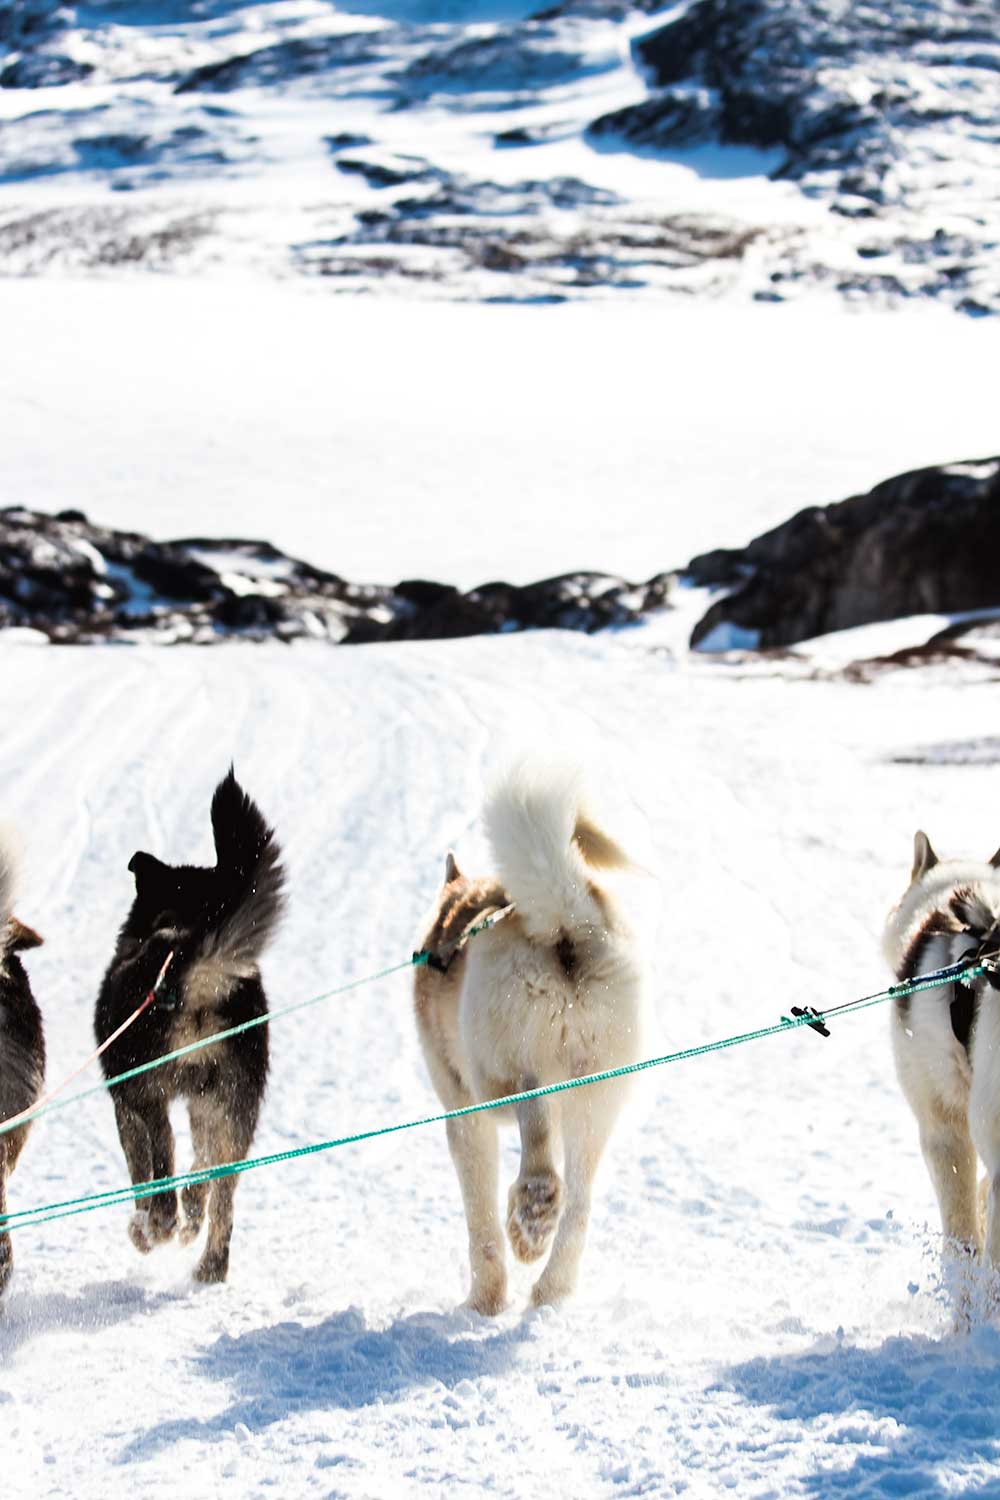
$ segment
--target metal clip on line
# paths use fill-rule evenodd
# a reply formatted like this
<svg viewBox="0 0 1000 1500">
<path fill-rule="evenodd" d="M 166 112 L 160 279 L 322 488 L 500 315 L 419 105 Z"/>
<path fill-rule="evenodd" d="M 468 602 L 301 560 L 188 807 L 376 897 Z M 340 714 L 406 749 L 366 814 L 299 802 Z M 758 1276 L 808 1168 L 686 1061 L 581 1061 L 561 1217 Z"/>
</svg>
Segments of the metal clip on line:
<svg viewBox="0 0 1000 1500">
<path fill-rule="evenodd" d="M 794 1006 L 791 1009 L 791 1015 L 797 1019 L 808 1017 L 812 1018 L 807 1021 L 807 1025 L 823 1037 L 830 1037 L 831 1033 L 825 1023 L 822 1015 L 815 1007 L 809 1006 L 804 1007 Z"/>
</svg>

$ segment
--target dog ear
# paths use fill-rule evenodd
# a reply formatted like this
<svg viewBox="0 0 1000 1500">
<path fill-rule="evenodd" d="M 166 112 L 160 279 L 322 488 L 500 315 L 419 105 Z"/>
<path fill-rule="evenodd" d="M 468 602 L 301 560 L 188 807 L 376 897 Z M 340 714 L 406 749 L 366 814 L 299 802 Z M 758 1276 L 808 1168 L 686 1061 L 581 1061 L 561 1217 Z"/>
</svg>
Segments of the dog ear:
<svg viewBox="0 0 1000 1500">
<path fill-rule="evenodd" d="M 143 851 L 137 851 L 130 860 L 127 869 L 134 875 L 137 888 L 144 883 L 156 872 L 164 869 L 162 862 L 150 854 Z"/>
<path fill-rule="evenodd" d="M 992 868 L 1000 868 L 1000 850 L 999 848 L 990 859 L 988 862 Z"/>
<path fill-rule="evenodd" d="M 460 877 L 460 872 L 453 851 L 449 850 L 447 854 L 445 872 L 445 884 L 449 883 Z"/>
<path fill-rule="evenodd" d="M 12 916 L 9 921 L 9 930 L 10 934 L 8 946 L 11 950 L 16 951 L 34 948 L 42 945 L 44 940 L 36 931 Z"/>
<path fill-rule="evenodd" d="M 914 837 L 914 856 L 911 874 L 911 884 L 915 882 L 938 863 L 938 857 L 934 851 L 926 834 L 918 829 Z"/>
</svg>

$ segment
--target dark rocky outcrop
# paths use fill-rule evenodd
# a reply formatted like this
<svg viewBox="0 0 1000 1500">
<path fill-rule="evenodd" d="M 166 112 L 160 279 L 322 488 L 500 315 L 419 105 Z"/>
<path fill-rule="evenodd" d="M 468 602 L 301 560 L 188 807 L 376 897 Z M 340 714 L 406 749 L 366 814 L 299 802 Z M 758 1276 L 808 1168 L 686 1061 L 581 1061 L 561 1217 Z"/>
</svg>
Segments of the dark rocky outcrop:
<svg viewBox="0 0 1000 1500">
<path fill-rule="evenodd" d="M 751 641 L 764 648 L 790 645 L 831 631 L 916 614 L 949 614 L 1000 607 L 1000 457 L 917 470 L 885 481 L 866 494 L 823 507 L 810 507 L 739 549 L 722 549 L 694 558 L 687 571 L 693 583 L 732 590 L 712 606 L 693 632 L 691 646 L 725 645 L 728 639 Z"/>
<path fill-rule="evenodd" d="M 634 53 L 655 91 L 650 99 L 600 118 L 592 128 L 595 133 L 619 133 L 640 143 L 701 138 L 786 151 L 783 173 L 800 177 L 811 172 L 840 173 L 842 192 L 878 204 L 903 185 L 885 180 L 884 169 L 897 161 L 907 129 L 929 124 L 960 129 L 981 125 L 981 112 L 995 92 L 1000 57 L 995 0 L 974 0 L 929 4 L 924 0 L 898 0 L 891 7 L 817 0 L 695 0 L 677 19 L 635 40 Z M 945 86 L 963 72 L 962 87 L 929 96 L 925 74 L 898 66 L 906 56 L 937 72 Z"/>
<path fill-rule="evenodd" d="M 68 6 L 60 4 L 58 0 L 0 0 L 0 49 L 26 49 L 44 42 L 65 29 L 73 18 L 73 12 Z"/>
<path fill-rule="evenodd" d="M 700 142 L 754 147 L 777 152 L 771 176 L 794 178 L 808 194 L 822 199 L 844 221 L 893 223 L 893 233 L 879 253 L 893 252 L 906 267 L 927 261 L 928 271 L 884 277 L 849 270 L 833 283 L 849 297 L 872 293 L 895 301 L 908 295 L 944 295 L 969 313 L 998 308 L 995 278 L 989 269 L 996 252 L 996 223 L 989 192 L 982 193 L 969 178 L 967 163 L 978 160 L 987 139 L 995 149 L 1000 108 L 1000 37 L 996 0 L 895 0 L 891 6 L 833 0 L 695 0 L 680 16 L 633 41 L 633 53 L 651 88 L 648 97 L 595 119 L 588 132 L 594 143 L 670 151 Z M 973 241 L 949 265 L 961 283 L 974 265 L 978 287 L 971 298 L 941 276 L 940 248 L 930 242 L 933 229 L 948 221 L 958 181 L 966 191 L 965 211 L 976 228 Z M 796 268 L 790 279 L 809 277 L 805 268 Z"/>
<path fill-rule="evenodd" d="M 546 25 L 529 21 L 493 35 L 469 37 L 458 42 L 432 48 L 406 65 L 396 76 L 405 91 L 418 97 L 430 92 L 459 90 L 464 93 L 491 92 L 502 90 L 526 91 L 557 82 L 563 82 L 611 65 L 609 61 L 596 65 L 561 45 L 558 33 Z"/>
<path fill-rule="evenodd" d="M 522 587 L 496 581 L 464 593 L 448 585 L 415 579 L 394 586 L 358 585 L 284 554 L 266 542 L 199 538 L 157 543 L 139 534 L 92 525 L 78 510 L 51 516 L 19 507 L 0 511 L 0 626 L 27 626 L 44 632 L 55 644 L 147 639 L 162 642 L 316 638 L 343 644 L 468 636 L 547 627 L 589 631 L 631 623 L 666 605 L 673 577 L 663 574 L 640 586 L 606 575 L 582 571 Z"/>
<path fill-rule="evenodd" d="M 741 548 L 716 550 L 696 557 L 686 567 L 634 584 L 613 575 L 579 570 L 523 586 L 495 580 L 466 591 L 432 580 L 410 579 L 391 585 L 356 585 L 259 541 L 189 538 L 166 542 L 93 524 L 77 510 L 50 515 L 22 508 L 0 509 L 0 626 L 31 626 L 58 643 L 148 639 L 163 642 L 316 638 L 346 644 L 460 637 L 549 627 L 587 632 L 634 624 L 671 605 L 675 579 L 721 592 L 692 633 L 691 646 L 707 650 L 784 648 L 838 630 L 913 615 L 965 616 L 882 665 L 955 660 L 1000 661 L 1000 457 L 920 469 L 885 481 L 867 493 L 831 505 L 810 507 Z"/>
<path fill-rule="evenodd" d="M 178 78 L 173 91 L 179 94 L 199 91 L 228 92 L 247 86 L 258 87 L 280 86 L 291 78 L 314 76 L 344 66 L 372 62 L 382 55 L 378 34 L 369 31 L 328 36 L 294 38 L 199 66 Z"/>
<path fill-rule="evenodd" d="M 21 89 L 58 87 L 87 78 L 94 70 L 90 64 L 82 63 L 61 54 L 48 52 L 26 52 L 0 71 L 0 88 L 12 88 Z"/>
</svg>

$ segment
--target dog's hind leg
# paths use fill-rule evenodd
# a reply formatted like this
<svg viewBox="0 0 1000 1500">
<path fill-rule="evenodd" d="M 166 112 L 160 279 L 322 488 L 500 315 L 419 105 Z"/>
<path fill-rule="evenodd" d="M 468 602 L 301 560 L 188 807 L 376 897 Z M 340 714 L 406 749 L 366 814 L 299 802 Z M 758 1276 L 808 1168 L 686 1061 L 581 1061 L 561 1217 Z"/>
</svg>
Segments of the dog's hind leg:
<svg viewBox="0 0 1000 1500">
<path fill-rule="evenodd" d="M 547 1098 L 523 1101 L 516 1109 L 521 1139 L 521 1161 L 518 1176 L 509 1191 L 507 1229 L 515 1256 L 523 1262 L 534 1262 L 544 1253 L 558 1222 L 562 1197 L 562 1186 L 553 1162 L 553 1135 L 551 1106 Z M 517 1091 L 528 1090 L 538 1085 L 535 1079 L 526 1079 L 520 1083 Z"/>
<path fill-rule="evenodd" d="M 13 1248 L 9 1231 L 3 1230 L 0 1234 L 0 1296 L 4 1292 L 11 1277 L 13 1269 Z M 8 1165 L 7 1154 L 0 1142 L 0 1214 L 7 1215 L 7 1191 Z"/>
<path fill-rule="evenodd" d="M 968 1253 L 980 1253 L 983 1247 L 978 1201 L 976 1154 L 966 1120 L 937 1101 L 919 1120 L 921 1150 L 938 1199 L 943 1234 Z"/>
<path fill-rule="evenodd" d="M 977 1184 L 977 1158 L 966 1118 L 938 1097 L 919 1101 L 918 1120 L 921 1149 L 938 1201 L 944 1239 L 944 1263 L 946 1279 L 954 1299 L 956 1331 L 967 1331 L 973 1320 L 973 1267 L 983 1249 L 983 1232 L 979 1190 Z"/>
<path fill-rule="evenodd" d="M 624 1098 L 622 1086 L 607 1082 L 562 1094 L 560 1099 L 565 1153 L 566 1199 L 549 1260 L 532 1291 L 532 1303 L 537 1306 L 558 1302 L 573 1292 L 585 1243 L 589 1220 L 593 1179 Z"/>
<path fill-rule="evenodd" d="M 133 1185 L 174 1175 L 174 1143 L 165 1100 L 154 1096 L 143 1099 L 141 1111 L 134 1102 L 119 1094 L 115 1099 L 115 1112 L 120 1139 Z M 177 1220 L 177 1193 L 172 1190 L 136 1199 L 135 1209 L 129 1227 L 129 1235 L 134 1245 L 143 1253 L 148 1253 L 158 1244 L 170 1239 L 175 1232 Z"/>
<path fill-rule="evenodd" d="M 195 1280 L 204 1283 L 225 1282 L 228 1273 L 230 1244 L 233 1229 L 235 1193 L 238 1179 L 233 1175 L 212 1180 L 208 1204 L 208 1233 L 206 1246 L 194 1273 Z M 256 1121 L 231 1117 L 222 1103 L 215 1101 L 206 1107 L 205 1141 L 211 1164 L 221 1164 L 239 1160 L 247 1155 Z"/>
<path fill-rule="evenodd" d="M 182 1244 L 190 1244 L 196 1239 L 202 1227 L 211 1184 L 207 1182 L 186 1185 L 181 1192 L 183 1216 L 179 1236 Z M 197 1171 L 213 1164 L 211 1153 L 213 1138 L 211 1127 L 211 1111 L 205 1107 L 201 1100 L 196 1097 L 189 1102 L 189 1119 L 194 1150 L 192 1168 Z"/>
<path fill-rule="evenodd" d="M 1000 1101 L 997 1090 L 1000 1085 L 1000 1059 L 997 1055 L 997 1048 L 1000 1044 L 1000 1016 L 994 1014 L 995 995 L 988 990 L 989 1003 L 982 1006 L 977 1024 L 975 1043 L 975 1066 L 968 1114 L 974 1142 L 986 1170 L 985 1237 L 986 1256 L 994 1272 L 1000 1274 Z M 994 1300 L 1000 1305 L 1000 1278 L 995 1278 L 997 1285 Z"/>
<path fill-rule="evenodd" d="M 486 1112 L 446 1121 L 448 1145 L 459 1182 L 468 1227 L 471 1285 L 467 1306 L 486 1316 L 496 1315 L 506 1304 L 507 1278 L 503 1232 L 498 1209 L 499 1177 L 499 1148 L 497 1123 Z M 464 1108 L 475 1102 L 463 1075 L 457 1031 L 458 968 L 444 976 L 418 971 L 415 988 L 417 1029 L 436 1094 L 447 1111 Z"/>
<path fill-rule="evenodd" d="M 482 1315 L 493 1316 L 500 1312 L 506 1304 L 507 1278 L 503 1233 L 498 1210 L 499 1168 L 499 1146 L 496 1122 L 481 1113 L 446 1121 L 448 1143 L 460 1184 L 468 1227 L 471 1283 L 468 1305 Z M 461 1104 L 448 1104 L 450 1109 L 473 1101 L 466 1097 Z"/>
</svg>

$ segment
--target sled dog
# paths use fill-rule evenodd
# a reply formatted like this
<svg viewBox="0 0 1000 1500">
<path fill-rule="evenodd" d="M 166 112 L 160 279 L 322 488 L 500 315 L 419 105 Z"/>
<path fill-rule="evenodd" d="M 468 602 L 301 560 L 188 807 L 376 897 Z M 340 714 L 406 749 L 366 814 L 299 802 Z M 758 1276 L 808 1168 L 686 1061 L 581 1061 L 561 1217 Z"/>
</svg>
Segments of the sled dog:
<svg viewBox="0 0 1000 1500">
<path fill-rule="evenodd" d="M 970 989 L 960 984 L 947 985 L 895 1000 L 892 1027 L 894 1057 L 902 1090 L 917 1119 L 922 1152 L 937 1196 L 944 1235 L 974 1256 L 984 1251 L 993 1267 L 1000 1269 L 1000 993 L 983 977 Z M 988 862 L 939 860 L 923 831 L 916 834 L 910 885 L 886 921 L 884 950 L 897 979 L 904 980 L 1000 947 L 1000 850 Z M 977 1183 L 977 1154 L 986 1167 L 985 1223 Z"/>
<path fill-rule="evenodd" d="M 127 866 L 135 878 L 135 897 L 101 987 L 94 1017 L 99 1042 L 112 1033 L 148 995 L 169 953 L 173 954 L 161 996 L 101 1057 L 106 1078 L 267 1012 L 257 961 L 277 925 L 283 906 L 283 873 L 276 838 L 255 804 L 242 790 L 231 770 L 213 794 L 211 817 L 217 862 L 214 868 L 166 865 L 149 853 L 137 852 Z M 268 1072 L 268 1027 L 262 1025 L 115 1086 L 112 1091 L 118 1132 L 133 1184 L 174 1174 L 174 1140 L 167 1110 L 175 1098 L 185 1099 L 189 1113 L 196 1168 L 245 1157 L 255 1132 Z M 180 1228 L 175 1190 L 137 1199 L 128 1234 L 143 1254 L 178 1233 L 182 1244 L 196 1239 L 208 1208 L 208 1239 L 194 1274 L 202 1282 L 222 1282 L 227 1276 L 236 1177 L 182 1188 Z"/>
<path fill-rule="evenodd" d="M 452 1109 L 634 1062 L 641 1054 L 644 977 L 636 936 L 627 922 L 620 887 L 639 871 L 619 845 L 598 827 L 587 808 L 578 771 L 524 761 L 496 782 L 485 806 L 485 822 L 496 874 L 476 879 L 463 875 L 449 852 L 443 885 L 422 937 L 422 945 L 445 970 L 420 965 L 415 976 L 415 1011 L 419 1035 L 433 1084 L 444 1107 Z M 520 1129 L 520 1171 L 508 1194 L 506 1228 L 514 1255 L 523 1262 L 537 1262 L 552 1248 L 531 1295 L 534 1305 L 554 1303 L 573 1292 L 585 1243 L 595 1171 L 624 1100 L 624 1084 L 618 1079 L 503 1108 Z M 448 1142 L 460 1185 L 468 1225 L 472 1308 L 489 1316 L 503 1309 L 507 1295 L 504 1235 L 498 1212 L 498 1109 L 448 1121 Z M 512 904 L 513 911 L 461 948 L 457 946 L 471 927 Z M 556 1169 L 561 1144 L 563 1176 Z"/>
<path fill-rule="evenodd" d="M 39 946 L 43 939 L 12 915 L 14 878 L 12 857 L 6 848 L 0 845 L 0 1123 L 31 1109 L 41 1095 L 46 1061 L 42 1021 L 19 952 Z M 7 1214 L 7 1182 L 16 1165 L 30 1130 L 30 1121 L 0 1136 L 0 1214 Z M 13 1269 L 13 1253 L 9 1231 L 0 1232 L 0 1294 L 5 1290 Z"/>
</svg>

